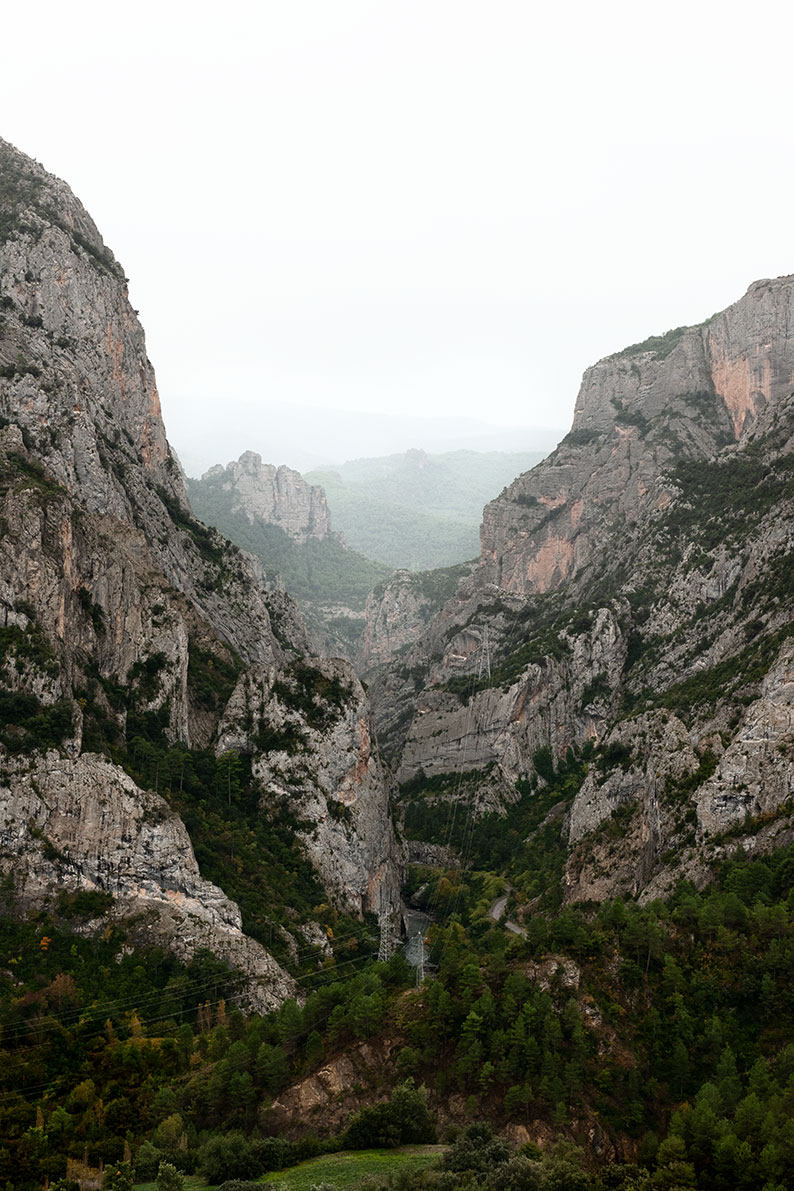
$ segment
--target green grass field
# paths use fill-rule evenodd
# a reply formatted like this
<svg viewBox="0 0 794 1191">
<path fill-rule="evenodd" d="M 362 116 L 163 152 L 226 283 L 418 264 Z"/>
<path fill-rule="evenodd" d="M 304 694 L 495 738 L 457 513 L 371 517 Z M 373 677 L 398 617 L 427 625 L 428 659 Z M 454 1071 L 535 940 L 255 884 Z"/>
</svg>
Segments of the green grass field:
<svg viewBox="0 0 794 1191">
<path fill-rule="evenodd" d="M 382 1177 L 399 1169 L 417 1170 L 426 1167 L 440 1155 L 446 1147 L 435 1145 L 423 1145 L 384 1150 L 347 1151 L 315 1158 L 288 1169 L 267 1174 L 259 1180 L 263 1185 L 270 1183 L 283 1184 L 287 1191 L 310 1191 L 312 1184 L 331 1183 L 340 1191 L 351 1191 L 363 1180 L 370 1176 Z M 186 1176 L 185 1191 L 214 1191 L 203 1180 L 196 1176 Z M 135 1191 L 155 1191 L 155 1183 L 138 1184 Z"/>
<path fill-rule="evenodd" d="M 446 1147 L 431 1145 L 422 1145 L 380 1150 L 345 1151 L 312 1159 L 286 1170 L 271 1173 L 265 1176 L 263 1182 L 283 1183 L 288 1191 L 310 1191 L 312 1184 L 331 1183 L 340 1191 L 349 1191 L 369 1176 L 382 1176 L 400 1169 L 416 1170 L 426 1167 L 442 1153 Z"/>
</svg>

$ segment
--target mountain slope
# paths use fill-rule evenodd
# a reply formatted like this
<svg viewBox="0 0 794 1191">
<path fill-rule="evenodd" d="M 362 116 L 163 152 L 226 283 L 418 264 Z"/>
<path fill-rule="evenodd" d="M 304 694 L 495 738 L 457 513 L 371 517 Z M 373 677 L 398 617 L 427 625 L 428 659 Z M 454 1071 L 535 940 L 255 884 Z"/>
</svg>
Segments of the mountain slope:
<svg viewBox="0 0 794 1191">
<path fill-rule="evenodd" d="M 744 298 L 700 327 L 681 329 L 604 360 L 585 373 L 571 432 L 549 458 L 514 482 L 483 514 L 481 566 L 435 619 L 424 637 L 371 684 L 381 739 L 410 789 L 410 804 L 436 806 L 435 821 L 460 784 L 456 774 L 472 771 L 485 808 L 517 802 L 516 779 L 544 788 L 572 750 L 597 749 L 578 794 L 567 793 L 557 854 L 566 861 L 565 896 L 584 899 L 625 892 L 652 898 L 684 872 L 701 881 L 708 854 L 741 841 L 766 846 L 789 837 L 788 801 L 793 789 L 791 639 L 794 632 L 794 398 L 794 360 L 789 331 L 794 311 L 794 278 L 753 284 Z M 433 792 L 421 781 L 436 776 Z"/>
<path fill-rule="evenodd" d="M 251 1000 L 262 1007 L 284 998 L 292 983 L 260 944 L 242 932 L 239 907 L 199 877 L 190 841 L 173 810 L 193 789 L 195 831 L 226 884 L 243 886 L 207 815 L 219 783 L 228 774 L 229 822 L 239 813 L 254 831 L 286 812 L 297 866 L 312 834 L 299 826 L 307 807 L 326 817 L 344 804 L 344 829 L 329 833 L 325 896 L 353 914 L 397 903 L 397 857 L 389 820 L 385 780 L 369 744 L 366 701 L 352 671 L 307 664 L 308 637 L 291 600 L 265 582 L 261 565 L 192 518 L 178 465 L 169 450 L 142 331 L 128 301 L 123 273 L 68 187 L 0 141 L 3 217 L 0 227 L 0 607 L 2 611 L 0 738 L 3 748 L 3 848 L 1 864 L 32 908 L 53 897 L 54 889 L 103 889 L 114 896 L 112 913 L 134 923 L 145 909 L 152 934 L 186 956 L 206 945 L 253 977 Z M 245 744 L 234 747 L 242 776 L 233 780 L 228 744 L 218 740 L 221 719 L 234 692 L 248 707 Z M 271 769 L 300 753 L 302 773 L 266 794 L 252 771 L 263 757 Z M 253 901 L 252 929 L 265 904 L 282 921 L 290 907 L 277 901 Z M 338 764 L 328 778 L 325 753 L 331 747 Z M 94 786 L 95 802 L 81 801 L 79 791 Z"/>
</svg>

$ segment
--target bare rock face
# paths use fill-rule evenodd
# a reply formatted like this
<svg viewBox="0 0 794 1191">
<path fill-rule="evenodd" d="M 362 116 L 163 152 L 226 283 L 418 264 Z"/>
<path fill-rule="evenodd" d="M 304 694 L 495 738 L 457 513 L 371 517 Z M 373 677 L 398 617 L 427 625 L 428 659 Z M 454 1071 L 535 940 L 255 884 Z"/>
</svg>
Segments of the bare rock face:
<svg viewBox="0 0 794 1191">
<path fill-rule="evenodd" d="M 341 1129 L 362 1103 L 362 1086 L 367 1087 L 375 1077 L 382 1088 L 384 1072 L 392 1071 L 393 1065 L 390 1044 L 379 1039 L 358 1044 L 296 1084 L 284 1090 L 273 1103 L 267 1115 L 268 1127 L 280 1132 L 299 1131 L 308 1125 L 319 1134 Z"/>
<path fill-rule="evenodd" d="M 761 853 L 790 842 L 793 833 L 790 809 L 794 786 L 794 661 L 790 646 L 784 648 L 761 685 L 760 697 L 751 704 L 738 731 L 724 750 L 718 734 L 702 737 L 694 743 L 680 719 L 662 712 L 645 715 L 616 728 L 607 741 L 618 761 L 608 773 L 594 766 L 574 801 L 568 823 L 571 852 L 565 876 L 565 900 L 600 900 L 621 894 L 638 895 L 641 901 L 667 895 L 681 876 L 702 885 L 708 879 L 711 861 L 740 847 Z"/>
<path fill-rule="evenodd" d="M 250 670 L 241 678 L 229 702 L 219 730 L 217 750 L 233 748 L 255 752 L 254 772 L 263 786 L 263 798 L 285 802 L 303 825 L 298 834 L 335 903 L 351 912 L 388 912 L 400 904 L 400 858 L 390 819 L 387 779 L 373 747 L 368 706 L 364 692 L 350 665 L 338 659 L 324 659 L 280 669 Z"/>
<path fill-rule="evenodd" d="M 427 623 L 430 601 L 416 586 L 409 571 L 398 571 L 379 589 L 373 591 L 367 599 L 365 637 L 363 650 L 364 668 L 368 669 L 388 660 L 402 649 L 414 642 Z"/>
<path fill-rule="evenodd" d="M 1 140 L 0 163 L 12 198 L 7 204 L 0 268 L 0 287 L 4 317 L 0 353 L 5 373 L 0 385 L 0 407 L 32 435 L 50 438 L 48 471 L 67 488 L 79 489 L 87 507 L 131 520 L 134 499 L 144 495 L 144 479 L 176 499 L 183 494 L 182 480 L 166 442 L 154 374 L 147 357 L 142 329 L 127 299 L 126 280 L 119 265 L 104 244 L 94 224 L 67 186 Z M 123 441 L 139 463 L 140 477 L 132 492 L 108 466 L 109 453 Z"/>
<path fill-rule="evenodd" d="M 644 889 L 660 866 L 660 859 L 669 849 L 683 848 L 683 841 L 692 835 L 692 815 L 687 806 L 687 782 L 698 770 L 699 760 L 684 724 L 676 717 L 654 711 L 617 727 L 607 738 L 602 761 L 592 766 L 572 805 L 568 822 L 568 839 L 572 850 L 566 867 L 565 896 L 568 901 L 598 901 L 620 895 L 636 896 Z"/>
<path fill-rule="evenodd" d="M 492 588 L 486 617 L 477 597 L 446 609 L 434 622 L 432 661 L 423 672 L 420 646 L 405 655 L 403 666 L 393 665 L 376 676 L 371 687 L 375 709 L 385 720 L 378 736 L 399 750 L 398 781 L 403 783 L 422 773 L 426 776 L 494 767 L 507 790 L 532 773 L 532 759 L 537 749 L 546 748 L 561 756 L 569 746 L 601 737 L 614 703 L 611 690 L 619 680 L 625 661 L 627 644 L 619 612 L 605 607 L 585 618 L 579 632 L 563 632 L 554 657 L 540 653 L 515 667 L 514 675 L 498 669 L 498 659 L 504 648 L 519 645 L 526 630 L 528 613 L 525 601 L 508 596 L 498 603 Z M 407 721 L 397 738 L 390 733 L 395 706 Z M 417 686 L 414 676 L 427 675 L 425 686 Z"/>
<path fill-rule="evenodd" d="M 794 795 L 794 652 L 789 640 L 761 685 L 760 696 L 748 709 L 744 721 L 721 757 L 713 777 L 698 790 L 695 798 L 699 832 L 706 836 L 729 830 L 747 819 L 761 819 L 770 816 Z"/>
<path fill-rule="evenodd" d="M 413 572 L 399 570 L 373 589 L 366 602 L 364 639 L 360 661 L 362 672 L 368 674 L 393 658 L 404 653 L 414 644 L 459 585 L 475 568 L 475 563 L 464 563 L 430 572 Z"/>
<path fill-rule="evenodd" d="M 710 459 L 731 444 L 743 445 L 767 432 L 789 401 L 794 370 L 794 350 L 787 332 L 794 309 L 794 277 L 755 282 L 742 299 L 701 326 L 681 329 L 602 360 L 586 371 L 576 403 L 572 430 L 548 460 L 519 478 L 484 511 L 481 535 L 482 561 L 490 581 L 515 592 L 547 592 L 574 578 L 581 585 L 598 561 L 610 526 L 618 520 L 630 539 L 639 523 L 670 504 L 673 494 L 664 474 L 679 457 Z"/>
<path fill-rule="evenodd" d="M 8 762 L 0 789 L 0 846 L 3 873 L 13 875 L 16 892 L 22 901 L 36 906 L 61 890 L 97 889 L 113 895 L 116 915 L 137 917 L 136 931 L 150 942 L 164 942 L 183 959 L 189 959 L 198 948 L 206 947 L 247 975 L 247 1003 L 262 1013 L 294 994 L 294 982 L 260 945 L 242 933 L 240 911 L 219 888 L 201 877 L 184 824 L 163 799 L 136 786 L 132 779 L 99 755 L 85 754 L 72 761 L 53 750 L 27 759 Z"/>
<path fill-rule="evenodd" d="M 246 450 L 236 462 L 230 462 L 224 469 L 220 464 L 208 470 L 201 478 L 206 491 L 217 488 L 232 496 L 231 511 L 243 513 L 251 524 L 258 520 L 283 529 L 291 539 L 302 544 L 310 538 L 321 540 L 331 532 L 330 515 L 324 490 L 321 486 L 307 484 L 301 475 L 288 467 L 263 464 L 260 454 Z"/>
<path fill-rule="evenodd" d="M 543 782 L 537 758 L 562 764 L 569 750 L 594 749 L 584 784 L 567 809 L 565 897 L 571 900 L 601 899 L 621 892 L 647 899 L 685 875 L 705 882 L 711 860 L 740 836 L 745 847 L 768 847 L 785 836 L 794 773 L 791 745 L 789 646 L 794 618 L 794 352 L 789 331 L 794 311 L 794 276 L 755 283 L 740 301 L 699 327 L 681 328 L 602 360 L 585 373 L 571 431 L 551 456 L 511 485 L 483 511 L 481 564 L 398 657 L 374 669 L 369 686 L 378 735 L 402 782 L 460 772 L 494 781 L 494 804 L 511 800 L 496 791 L 521 777 Z"/>
<path fill-rule="evenodd" d="M 45 497 L 59 486 L 77 502 L 85 518 L 102 517 L 140 530 L 165 584 L 183 593 L 245 660 L 267 662 L 282 655 L 271 626 L 261 568 L 191 518 L 181 471 L 167 443 L 152 366 L 147 358 L 143 331 L 129 303 L 125 277 L 86 212 L 65 184 L 0 140 L 0 168 L 18 199 L 9 205 L 0 252 L 0 415 L 11 424 L 10 454 L 24 453 L 46 474 L 48 493 L 38 476 L 35 486 Z M 281 636 L 301 636 L 296 626 Z"/>
<path fill-rule="evenodd" d="M 228 697 L 264 671 L 288 684 L 293 663 L 309 651 L 308 635 L 291 599 L 266 579 L 261 565 L 191 516 L 181 471 L 168 445 L 142 329 L 129 303 L 124 275 L 71 190 L 0 140 L 4 195 L 0 227 L 0 682 L 20 723 L 0 722 L 6 831 L 30 861 L 22 879 L 28 904 L 49 896 L 54 883 L 112 891 L 116 912 L 135 918 L 144 902 L 149 909 L 152 935 L 182 955 L 206 944 L 250 978 L 250 1004 L 265 1007 L 290 994 L 292 986 L 261 946 L 241 933 L 239 910 L 218 888 L 200 878 L 184 826 L 156 796 L 140 791 L 120 767 L 89 752 L 127 741 L 131 713 L 187 747 L 215 747 Z M 344 832 L 327 830 L 315 858 L 341 900 L 362 910 L 399 897 L 385 784 L 369 749 L 363 692 L 357 689 L 346 731 L 331 719 L 311 724 L 323 789 L 332 801 L 355 803 L 353 845 Z M 281 507 L 298 532 L 327 533 L 325 502 L 283 468 L 273 477 Z M 264 471 L 253 456 L 240 464 L 252 500 Z M 263 773 L 268 770 L 272 742 L 264 738 L 250 746 Z M 43 831 L 57 857 L 35 844 Z M 12 855 L 2 863 L 18 872 Z M 314 836 L 307 820 L 306 848 Z"/>
</svg>

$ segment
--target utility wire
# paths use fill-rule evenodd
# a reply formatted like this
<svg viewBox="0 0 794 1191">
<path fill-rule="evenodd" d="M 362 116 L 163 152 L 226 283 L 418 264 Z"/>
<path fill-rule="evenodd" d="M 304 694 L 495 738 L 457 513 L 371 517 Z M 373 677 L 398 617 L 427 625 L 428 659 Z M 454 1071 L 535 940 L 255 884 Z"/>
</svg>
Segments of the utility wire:
<svg viewBox="0 0 794 1191">
<path fill-rule="evenodd" d="M 8 1091 L 0 1094 L 0 1103 L 15 1099 L 25 1099 L 36 1098 L 39 1092 L 51 1089 L 58 1078 L 66 1080 L 68 1076 L 64 1075 L 53 1080 L 23 1088 L 18 1091 Z M 295 1040 L 306 1037 L 323 1022 L 328 1020 L 335 1010 L 343 1002 L 338 1002 L 325 1013 L 317 1017 L 313 1017 L 312 1022 L 293 1035 Z M 184 1011 L 188 1012 L 204 1007 L 212 1008 L 223 1003 L 238 1001 L 246 994 L 244 989 L 232 995 L 219 998 L 211 1002 L 200 1002 Z M 142 1027 L 171 1020 L 173 1015 L 148 1018 L 140 1021 Z M 337 971 L 358 961 L 357 957 L 338 966 Z M 80 1083 L 86 1077 L 84 1072 L 74 1072 L 72 1078 L 79 1078 Z M 314 973 L 308 973 L 296 979 L 296 983 L 302 979 L 313 978 Z M 88 1037 L 99 1037 L 104 1029 L 100 1029 Z M 235 1069 L 242 1070 L 244 1065 L 240 1065 Z M 369 958 L 374 958 L 374 951 Z"/>
<path fill-rule="evenodd" d="M 54 1025 L 70 1026 L 84 1018 L 99 1016 L 107 1017 L 115 1013 L 144 1008 L 150 1003 L 162 1001 L 163 997 L 193 995 L 198 995 L 199 991 L 228 986 L 253 979 L 243 973 L 232 970 L 227 974 L 221 973 L 209 980 L 204 978 L 191 981 L 177 988 L 170 989 L 166 986 L 140 997 L 131 996 L 67 1010 L 57 1014 L 48 1013 L 45 1017 L 32 1022 L 23 1022 L 9 1028 L 0 1028 L 0 1045 L 30 1032 Z M 293 953 L 293 962 L 309 956 L 317 949 L 316 945 L 308 944 Z M 335 936 L 333 942 L 347 942 L 358 937 L 358 932 L 352 928 Z M 316 972 L 306 973 L 291 978 L 296 982 L 323 974 L 322 969 Z M 330 973 L 344 965 L 336 965 L 325 970 Z M 348 962 L 358 962 L 362 956 L 355 956 Z M 176 1013 L 190 1012 L 190 1009 L 176 1009 Z"/>
</svg>

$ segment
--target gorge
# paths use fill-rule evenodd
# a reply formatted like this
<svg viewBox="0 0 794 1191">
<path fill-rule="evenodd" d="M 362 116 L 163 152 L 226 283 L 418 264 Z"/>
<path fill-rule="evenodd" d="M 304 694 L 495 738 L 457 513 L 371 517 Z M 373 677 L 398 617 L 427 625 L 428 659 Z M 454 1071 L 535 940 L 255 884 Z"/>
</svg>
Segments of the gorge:
<svg viewBox="0 0 794 1191">
<path fill-rule="evenodd" d="M 201 501 L 232 493 L 236 546 L 197 517 L 163 424 L 155 378 L 122 270 L 68 186 L 0 140 L 0 867 L 4 953 L 0 959 L 3 1136 L 0 1177 L 22 1190 L 126 1160 L 147 1178 L 163 1159 L 206 1174 L 230 1135 L 224 1178 L 256 1175 L 333 1146 L 430 1141 L 436 1124 L 446 1142 L 482 1119 L 514 1146 L 468 1184 L 492 1188 L 736 1186 L 737 1171 L 756 1170 L 742 1186 L 786 1188 L 792 1165 L 789 963 L 794 955 L 794 346 L 794 276 L 756 282 L 728 310 L 607 357 L 585 372 L 570 432 L 549 457 L 518 477 L 484 509 L 478 560 L 432 572 L 362 572 L 356 631 L 303 617 L 263 551 L 248 554 L 245 534 L 265 504 L 280 543 L 326 543 L 343 569 L 350 557 L 333 537 L 322 492 L 252 453 L 207 474 Z M 427 916 L 428 974 L 423 984 L 395 947 L 408 909 Z M 458 1188 L 450 1170 L 413 1185 Z M 577 1161 L 554 1143 L 579 1145 Z"/>
</svg>

